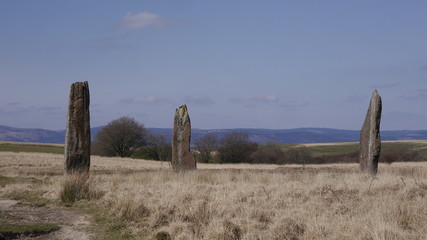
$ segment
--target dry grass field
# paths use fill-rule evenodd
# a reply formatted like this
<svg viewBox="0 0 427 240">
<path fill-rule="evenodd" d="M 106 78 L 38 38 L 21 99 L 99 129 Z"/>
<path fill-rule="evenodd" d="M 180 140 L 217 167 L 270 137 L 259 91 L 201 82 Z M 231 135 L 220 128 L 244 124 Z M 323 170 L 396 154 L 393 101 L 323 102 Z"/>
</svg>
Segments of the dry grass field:
<svg viewBox="0 0 427 240">
<path fill-rule="evenodd" d="M 63 156 L 58 154 L 0 152 L 0 176 L 8 180 L 0 181 L 0 198 L 7 199 L 24 192 L 32 193 L 54 204 L 59 202 L 63 187 L 77 181 L 86 186 L 86 200 L 78 201 L 73 207 L 82 207 L 86 205 L 95 205 L 109 217 L 114 228 L 129 234 L 120 234 L 122 238 L 137 239 L 306 239 L 427 239 L 427 163 L 394 163 L 390 165 L 380 164 L 378 177 L 374 179 L 359 172 L 357 164 L 308 165 L 304 168 L 298 165 L 260 165 L 232 164 L 228 165 L 198 164 L 198 170 L 184 174 L 171 173 L 169 163 L 131 159 L 92 157 L 90 178 L 71 179 L 65 180 L 63 174 Z"/>
</svg>

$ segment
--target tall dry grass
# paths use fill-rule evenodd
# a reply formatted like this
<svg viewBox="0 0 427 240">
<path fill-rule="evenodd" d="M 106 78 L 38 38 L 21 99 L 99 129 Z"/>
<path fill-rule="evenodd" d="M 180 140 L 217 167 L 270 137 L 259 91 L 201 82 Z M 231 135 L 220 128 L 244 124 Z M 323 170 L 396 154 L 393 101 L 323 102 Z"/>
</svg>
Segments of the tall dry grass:
<svg viewBox="0 0 427 240">
<path fill-rule="evenodd" d="M 92 200 L 109 211 L 116 221 L 122 223 L 139 239 L 152 239 L 160 233 L 175 239 L 385 239 L 427 239 L 427 163 L 394 163 L 390 165 L 380 164 L 378 178 L 374 179 L 359 173 L 357 164 L 310 166 L 304 168 L 297 166 L 257 165 L 199 165 L 200 170 L 183 174 L 174 173 L 168 170 L 169 166 L 165 163 L 127 159 L 93 158 L 92 178 L 96 184 L 90 187 L 103 191 L 104 195 Z M 40 191 L 44 197 L 58 198 L 61 188 L 63 156 L 44 154 L 34 154 L 0 153 L 0 175 L 17 175 L 28 174 L 37 178 L 48 178 L 40 187 Z M 51 175 L 42 175 L 34 171 L 44 171 Z"/>
</svg>

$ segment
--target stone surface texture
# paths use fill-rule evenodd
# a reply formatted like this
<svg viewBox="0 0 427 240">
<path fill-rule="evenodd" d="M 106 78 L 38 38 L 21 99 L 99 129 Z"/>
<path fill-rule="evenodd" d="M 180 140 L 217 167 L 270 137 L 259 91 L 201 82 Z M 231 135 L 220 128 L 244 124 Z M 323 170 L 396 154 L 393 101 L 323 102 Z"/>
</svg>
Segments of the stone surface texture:
<svg viewBox="0 0 427 240">
<path fill-rule="evenodd" d="M 90 102 L 88 82 L 76 82 L 71 85 L 66 126 L 65 149 L 65 173 L 69 174 L 77 172 L 80 173 L 88 172 L 90 167 L 90 154 L 91 142 L 90 121 L 89 106 Z"/>
<path fill-rule="evenodd" d="M 376 89 L 372 95 L 369 106 L 363 126 L 361 130 L 360 137 L 360 153 L 359 159 L 360 169 L 364 172 L 368 173 L 372 175 L 376 175 L 378 168 L 378 163 L 381 151 L 380 126 L 382 107 L 382 100 Z"/>
<path fill-rule="evenodd" d="M 189 170 L 196 170 L 196 160 L 194 156 L 190 150 L 191 130 L 191 126 L 190 119 L 188 113 L 187 106 L 183 105 L 176 110 L 174 118 L 173 136 L 172 143 L 172 167 L 173 171 L 177 172 L 181 172 Z"/>
</svg>

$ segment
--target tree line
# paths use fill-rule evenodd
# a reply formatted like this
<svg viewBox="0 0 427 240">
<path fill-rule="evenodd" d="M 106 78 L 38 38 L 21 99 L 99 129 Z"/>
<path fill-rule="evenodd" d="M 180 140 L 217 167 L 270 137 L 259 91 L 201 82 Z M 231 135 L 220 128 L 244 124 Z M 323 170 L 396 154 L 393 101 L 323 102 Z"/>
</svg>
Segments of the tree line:
<svg viewBox="0 0 427 240">
<path fill-rule="evenodd" d="M 347 162 L 348 163 L 358 163 L 358 152 L 345 154 L 322 156 L 313 156 L 309 148 L 302 146 L 292 147 L 286 150 L 282 149 L 282 145 L 271 142 L 261 145 L 251 141 L 248 134 L 244 132 L 231 132 L 220 138 L 214 135 L 207 135 L 195 140 L 192 146 L 192 151 L 199 163 L 253 163 L 276 164 L 314 164 Z M 92 154 L 103 156 L 128 157 L 165 161 L 171 161 L 172 155 L 172 148 L 170 140 L 163 135 L 156 135 L 148 131 L 144 126 L 133 118 L 129 117 L 122 117 L 110 122 L 98 132 L 92 145 Z M 392 149 L 383 153 L 380 160 L 382 162 L 391 163 L 395 161 L 423 161 L 426 159 L 415 151 L 408 149 Z"/>
<path fill-rule="evenodd" d="M 207 135 L 201 138 L 195 140 L 192 146 L 192 150 L 198 162 L 205 163 L 274 163 L 278 164 L 289 163 L 304 163 L 310 156 L 309 148 L 301 147 L 292 149 L 285 152 L 280 149 L 279 145 L 271 143 L 262 146 L 250 140 L 249 135 L 244 132 L 231 132 L 220 139 L 214 135 Z M 163 135 L 157 135 L 153 134 L 146 129 L 143 124 L 137 122 L 134 118 L 126 117 L 122 117 L 110 122 L 98 132 L 92 145 L 92 154 L 103 156 L 130 157 L 166 161 L 171 161 L 171 145 L 170 140 Z"/>
</svg>

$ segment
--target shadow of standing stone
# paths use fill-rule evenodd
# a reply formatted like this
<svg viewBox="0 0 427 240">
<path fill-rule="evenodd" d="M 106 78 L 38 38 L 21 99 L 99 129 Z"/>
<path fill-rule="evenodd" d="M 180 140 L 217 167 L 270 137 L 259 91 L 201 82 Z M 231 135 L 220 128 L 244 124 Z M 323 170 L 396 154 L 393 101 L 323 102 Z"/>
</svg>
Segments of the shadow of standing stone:
<svg viewBox="0 0 427 240">
<path fill-rule="evenodd" d="M 369 106 L 363 126 L 361 130 L 360 137 L 360 154 L 359 159 L 360 169 L 364 172 L 368 173 L 372 175 L 376 175 L 378 168 L 378 161 L 380 156 L 381 150 L 380 127 L 382 104 L 381 98 L 376 89 L 372 95 Z"/>
<path fill-rule="evenodd" d="M 77 172 L 80 173 L 88 172 L 90 167 L 90 156 L 91 138 L 90 127 L 89 104 L 90 102 L 88 81 L 84 82 L 76 82 L 71 85 L 69 100 L 66 128 L 65 147 L 65 173 L 69 174 Z"/>
<path fill-rule="evenodd" d="M 190 150 L 191 130 L 191 126 L 190 119 L 188 114 L 187 105 L 183 105 L 176 110 L 174 120 L 173 134 L 172 145 L 172 168 L 174 172 L 179 172 L 196 169 L 196 161 L 194 156 Z"/>
</svg>

